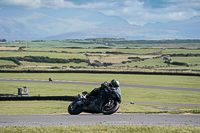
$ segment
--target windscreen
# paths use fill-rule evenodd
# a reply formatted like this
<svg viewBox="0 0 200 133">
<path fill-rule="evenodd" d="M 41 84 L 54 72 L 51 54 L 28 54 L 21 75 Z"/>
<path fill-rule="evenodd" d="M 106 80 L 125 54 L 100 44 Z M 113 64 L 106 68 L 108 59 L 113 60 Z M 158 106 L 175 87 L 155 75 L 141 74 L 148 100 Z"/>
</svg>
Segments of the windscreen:
<svg viewBox="0 0 200 133">
<path fill-rule="evenodd" d="M 120 87 L 115 88 L 116 91 L 121 95 L 121 91 Z"/>
</svg>

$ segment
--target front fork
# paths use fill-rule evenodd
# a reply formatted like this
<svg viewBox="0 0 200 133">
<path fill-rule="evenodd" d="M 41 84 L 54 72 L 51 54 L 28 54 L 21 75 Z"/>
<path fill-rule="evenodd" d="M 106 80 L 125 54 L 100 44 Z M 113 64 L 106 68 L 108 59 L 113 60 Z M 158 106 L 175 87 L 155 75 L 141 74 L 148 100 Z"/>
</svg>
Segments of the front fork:
<svg viewBox="0 0 200 133">
<path fill-rule="evenodd" d="M 78 101 L 71 106 L 72 108 L 73 109 L 74 109 L 83 104 L 83 102 L 82 101 Z"/>
</svg>

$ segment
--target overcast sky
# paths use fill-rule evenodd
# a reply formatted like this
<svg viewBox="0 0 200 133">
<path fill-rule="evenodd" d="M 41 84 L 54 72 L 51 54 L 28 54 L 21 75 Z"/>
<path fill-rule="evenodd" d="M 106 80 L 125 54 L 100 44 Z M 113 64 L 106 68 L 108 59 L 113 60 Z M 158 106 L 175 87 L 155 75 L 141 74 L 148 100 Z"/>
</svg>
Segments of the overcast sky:
<svg viewBox="0 0 200 133">
<path fill-rule="evenodd" d="M 163 22 L 176 21 L 188 19 L 194 16 L 200 16 L 200 0 L 0 0 L 0 7 L 13 6 L 29 9 L 48 8 L 52 8 L 56 9 L 61 8 L 81 8 L 89 10 L 101 12 L 107 15 L 110 15 L 119 16 L 126 20 L 131 24 L 143 25 L 147 23 Z"/>
</svg>

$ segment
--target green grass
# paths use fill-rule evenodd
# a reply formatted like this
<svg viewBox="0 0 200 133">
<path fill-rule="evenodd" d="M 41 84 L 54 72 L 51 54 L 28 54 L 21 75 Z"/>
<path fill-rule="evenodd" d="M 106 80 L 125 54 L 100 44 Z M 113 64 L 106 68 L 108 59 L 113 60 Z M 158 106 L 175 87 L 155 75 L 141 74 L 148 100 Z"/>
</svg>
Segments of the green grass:
<svg viewBox="0 0 200 133">
<path fill-rule="evenodd" d="M 200 66 L 200 57 L 171 57 L 169 58 L 173 60 L 171 61 L 184 62 L 188 64 L 191 65 L 199 64 Z"/>
<path fill-rule="evenodd" d="M 199 99 L 200 92 L 193 92 L 181 91 L 163 90 L 153 89 L 135 88 L 123 88 L 122 95 L 123 102 L 124 101 L 142 102 L 160 103 L 172 103 L 189 104 L 199 104 L 200 102 L 200 97 Z"/>
<path fill-rule="evenodd" d="M 47 48 L 51 47 L 53 48 L 57 48 L 60 47 L 58 48 L 66 47 L 64 48 L 69 47 L 80 47 L 85 48 L 100 47 L 105 47 L 105 45 L 101 44 L 92 44 L 94 43 L 89 44 L 77 43 L 75 42 L 87 42 L 89 41 L 75 40 L 76 41 L 69 40 L 65 40 L 63 41 L 51 41 L 35 42 L 23 42 L 17 43 L 19 42 L 6 42 L 5 44 L 1 44 L 1 46 L 11 47 L 15 46 L 20 47 L 38 47 L 36 48 L 40 47 L 38 48 L 43 47 Z"/>
<path fill-rule="evenodd" d="M 20 48 L 18 47 L 4 47 L 0 46 L 0 50 L 18 50 Z"/>
<path fill-rule="evenodd" d="M 73 125 L 69 126 L 54 126 L 48 127 L 50 126 L 31 127 L 20 127 L 16 126 L 8 127 L 0 127 L 0 129 L 1 133 L 9 133 L 13 132 L 18 133 L 28 133 L 26 132 L 33 133 L 39 133 L 43 132 L 54 133 L 81 133 L 85 132 L 90 133 L 114 133 L 146 133 L 144 132 L 153 133 L 164 133 L 162 132 L 169 133 L 198 133 L 200 129 L 200 127 L 188 126 L 143 126 L 125 125 L 92 125 L 76 126 Z"/>
<path fill-rule="evenodd" d="M 0 101 L 1 108 L 3 108 L 3 110 L 0 110 L 0 114 L 3 115 L 23 115 L 40 114 L 67 114 L 68 112 L 68 107 L 71 102 L 65 101 Z M 159 112 L 161 111 L 159 109 L 155 109 L 140 105 L 133 104 L 121 103 L 120 106 L 119 110 L 116 112 L 121 113 L 142 113 L 146 112 L 150 113 Z"/>
<path fill-rule="evenodd" d="M 194 54 L 200 54 L 200 49 L 166 49 L 161 53 L 166 54 L 188 54 L 186 53 L 191 54 L 189 53 Z"/>
<path fill-rule="evenodd" d="M 61 84 L 45 83 L 37 83 L 19 82 L 0 82 L 0 87 L 1 85 L 0 92 L 1 93 L 6 94 L 4 93 L 13 94 L 18 94 L 18 89 L 16 88 L 20 88 L 26 86 L 28 89 L 29 87 L 29 95 L 32 96 L 39 96 L 37 95 L 44 96 L 75 96 L 84 91 L 89 91 L 98 86 L 82 85 L 65 84 Z"/>
<path fill-rule="evenodd" d="M 112 51 L 112 49 L 100 49 L 86 48 L 88 49 L 84 48 L 82 49 L 78 49 L 64 48 L 26 48 L 23 50 L 28 51 L 48 51 L 46 52 L 52 51 L 63 52 L 61 51 L 70 52 L 79 52 L 83 53 L 88 52 L 101 52 Z"/>
<path fill-rule="evenodd" d="M 0 114 L 3 115 L 23 115 L 40 114 L 55 114 L 68 113 L 67 111 L 68 105 L 69 107 L 69 102 L 63 101 L 0 101 L 1 108 L 4 108 L 0 110 Z"/>
<path fill-rule="evenodd" d="M 95 56 L 91 56 L 87 57 L 90 59 L 90 62 L 94 62 L 94 60 L 99 60 L 100 62 L 113 63 L 122 63 L 124 61 L 132 61 L 132 59 L 128 59 L 128 57 L 140 57 L 141 59 L 146 58 L 152 58 L 157 56 L 155 55 L 137 55 L 121 54 L 116 54 L 118 55 L 110 54 L 108 55 L 104 54 L 100 55 L 100 53 L 97 57 L 97 55 Z M 134 66 L 135 63 L 129 63 L 125 64 L 115 65 L 116 66 L 125 66 L 127 65 Z M 150 61 L 155 61 L 153 60 L 152 60 Z M 164 62 L 163 60 L 162 62 Z M 159 63 L 161 63 L 160 61 Z M 134 65 L 131 65 L 132 64 Z"/>
<path fill-rule="evenodd" d="M 77 58 L 82 59 L 86 59 L 86 56 L 83 54 L 75 54 L 63 53 L 47 52 L 23 52 L 25 51 L 17 52 L 5 51 L 1 51 L 0 53 L 0 57 L 7 57 L 12 56 L 10 57 L 17 56 L 42 56 L 46 57 L 47 56 L 51 58 L 55 58 L 68 59 Z"/>
<path fill-rule="evenodd" d="M 174 69 L 184 70 L 183 69 L 189 70 L 193 69 L 194 70 L 200 70 L 199 66 L 192 67 L 195 65 L 200 63 L 200 57 L 171 57 L 172 61 L 184 62 L 188 63 L 191 67 L 184 68 L 181 66 L 176 66 L 176 68 L 172 65 L 167 65 L 162 58 L 137 62 L 122 64 L 121 63 L 125 61 L 130 61 L 132 60 L 127 58 L 129 57 L 152 58 L 161 55 L 154 55 L 162 50 L 163 50 L 163 54 L 180 54 L 184 53 L 185 54 L 189 53 L 194 54 L 200 54 L 200 49 L 164 49 L 166 50 L 160 49 L 155 49 L 147 48 L 149 49 L 141 48 L 129 49 L 115 48 L 115 46 L 109 49 L 96 49 L 92 47 L 87 47 L 91 44 L 81 44 L 84 45 L 82 49 L 63 48 L 63 45 L 76 47 L 78 43 L 74 42 L 89 42 L 81 40 L 71 41 L 67 40 L 65 41 L 57 41 L 37 42 L 27 42 L 17 43 L 13 42 L 14 45 L 18 45 L 22 44 L 26 46 L 29 43 L 32 47 L 25 48 L 25 51 L 0 51 L 0 57 L 26 56 L 42 56 L 46 57 L 47 56 L 51 58 L 70 59 L 74 58 L 83 59 L 88 59 L 92 63 L 97 60 L 103 63 L 113 63 L 115 64 L 111 66 L 107 67 L 100 67 L 100 69 L 110 70 L 114 70 L 117 66 L 119 71 L 120 69 L 119 67 L 123 67 L 123 70 L 131 70 L 129 71 L 137 70 L 136 66 L 140 68 L 140 71 L 150 71 L 153 69 L 161 70 L 159 69 L 166 69 L 164 70 L 170 69 L 170 71 L 177 72 Z M 86 63 L 79 64 L 73 63 L 64 64 L 58 63 L 51 63 L 51 65 L 48 63 L 23 62 L 22 61 L 22 65 L 14 69 L 18 70 L 27 69 L 35 69 L 39 70 L 50 69 L 44 66 L 48 66 L 60 67 L 67 66 L 67 67 L 74 66 L 74 67 L 83 66 L 91 70 L 99 69 L 98 68 L 88 67 Z M 105 54 L 106 51 L 115 52 L 121 52 L 127 54 Z M 8 49 L 13 50 L 19 47 L 0 47 L 2 49 Z M 89 56 L 84 55 L 85 52 L 102 52 L 98 54 L 90 53 L 88 54 Z M 1 64 L 5 65 L 9 65 L 14 63 L 8 62 L 4 62 L 0 61 Z M 63 51 L 68 52 L 73 52 L 71 53 L 60 53 Z M 14 68 L 2 68 L 8 70 L 9 70 Z M 32 66 L 32 68 L 26 68 L 28 66 Z M 36 66 L 42 66 L 44 67 L 40 67 L 34 68 Z M 12 43 L 8 42 L 8 44 L 12 44 Z M 71 44 L 77 44 L 74 46 Z M 76 53 L 80 51 L 82 53 Z M 105 46 L 104 44 L 100 46 Z M 117 65 L 115 63 L 120 63 Z M 78 69 L 83 69 L 82 67 Z M 56 45 L 57 43 L 57 47 L 55 47 Z M 65 68 L 62 69 L 66 70 Z"/>
<path fill-rule="evenodd" d="M 45 70 L 46 68 L 47 70 L 46 66 L 61 67 L 65 66 L 69 68 L 70 66 L 74 66 L 74 67 L 78 66 L 82 66 L 87 67 L 88 64 L 83 62 L 84 63 L 72 63 L 74 62 L 70 63 L 44 63 L 32 62 L 24 61 L 20 61 L 20 63 L 21 63 L 27 67 L 31 66 L 34 67 L 32 66 L 36 67 L 36 69 L 40 67 L 41 70 L 43 66 Z"/>
<path fill-rule="evenodd" d="M 196 45 L 200 45 L 199 43 L 191 43 L 187 42 L 179 43 L 174 42 L 172 43 L 159 43 L 160 40 L 156 41 L 153 43 L 148 44 L 148 41 L 145 45 L 145 43 L 136 43 L 137 39 L 136 41 L 132 40 L 121 40 L 124 42 L 119 43 L 119 40 L 108 41 L 102 40 L 104 41 L 97 41 L 79 40 L 64 40 L 60 41 L 52 41 L 34 42 L 6 42 L 5 44 L 1 44 L 1 46 L 11 46 L 9 47 L 15 46 L 22 47 L 20 46 L 31 47 L 67 47 L 80 47 L 84 48 L 101 47 L 108 47 L 107 45 L 104 44 L 108 43 L 114 45 L 112 46 L 108 46 L 114 48 L 124 48 L 129 47 L 129 48 L 149 46 L 161 46 L 159 47 L 166 46 L 172 46 L 181 47 L 189 45 L 194 45 L 193 48 Z"/>
<path fill-rule="evenodd" d="M 17 65 L 12 61 L 4 60 L 0 60 L 0 66 L 7 65 Z"/>
<path fill-rule="evenodd" d="M 158 53 L 162 50 L 160 49 L 116 49 L 112 51 L 115 52 L 119 52 L 126 53 L 139 54 L 151 54 Z"/>
<path fill-rule="evenodd" d="M 129 59 L 127 58 L 131 55 L 118 55 L 108 54 L 110 55 L 105 55 L 91 56 L 87 57 L 89 58 L 91 63 L 93 63 L 95 60 L 99 60 L 100 62 L 113 63 L 121 63 L 123 61 L 128 61 Z"/>
<path fill-rule="evenodd" d="M 157 67 L 163 66 L 167 66 L 167 64 L 163 62 L 165 61 L 161 58 L 157 58 L 157 59 L 146 60 L 144 61 L 129 63 L 117 65 L 115 66 L 126 66 L 135 67 L 136 66 L 141 67 L 145 67 L 146 65 L 146 67 L 150 66 Z"/>
</svg>

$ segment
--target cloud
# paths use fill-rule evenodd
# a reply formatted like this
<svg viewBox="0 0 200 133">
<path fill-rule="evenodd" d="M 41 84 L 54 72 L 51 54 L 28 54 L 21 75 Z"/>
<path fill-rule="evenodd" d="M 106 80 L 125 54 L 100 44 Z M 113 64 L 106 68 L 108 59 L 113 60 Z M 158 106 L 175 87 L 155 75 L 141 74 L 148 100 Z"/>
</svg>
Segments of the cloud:
<svg viewBox="0 0 200 133">
<path fill-rule="evenodd" d="M 188 19 L 194 16 L 200 15 L 200 1 L 198 0 L 177 0 L 179 1 L 173 0 L 162 0 L 160 1 L 156 0 L 152 0 L 152 3 L 147 3 L 143 0 L 144 1 L 134 0 L 125 0 L 124 2 L 120 1 L 116 7 L 108 9 L 109 10 L 101 10 L 101 12 L 102 12 L 109 15 L 116 15 L 120 16 L 125 19 L 131 24 L 143 25 L 147 23 L 163 22 L 176 21 Z M 157 6 L 156 4 L 157 1 Z"/>
<path fill-rule="evenodd" d="M 28 7 L 31 8 L 39 8 L 41 4 L 41 0 L 1 0 L 0 3 L 1 6 L 6 5 L 22 6 Z"/>
<path fill-rule="evenodd" d="M 82 8 L 95 11 L 101 12 L 107 15 L 110 15 L 119 16 L 125 19 L 131 24 L 143 25 L 147 23 L 163 22 L 174 21 L 189 19 L 190 18 L 197 15 L 200 15 L 200 1 L 198 0 L 153 0 L 149 1 L 143 0 L 102 0 L 101 1 L 97 0 L 83 0 L 79 1 L 69 0 L 1 0 L 0 3 L 1 6 L 6 5 L 11 5 L 22 6 L 33 9 L 36 8 L 41 8 L 45 7 L 50 8 Z"/>
</svg>

